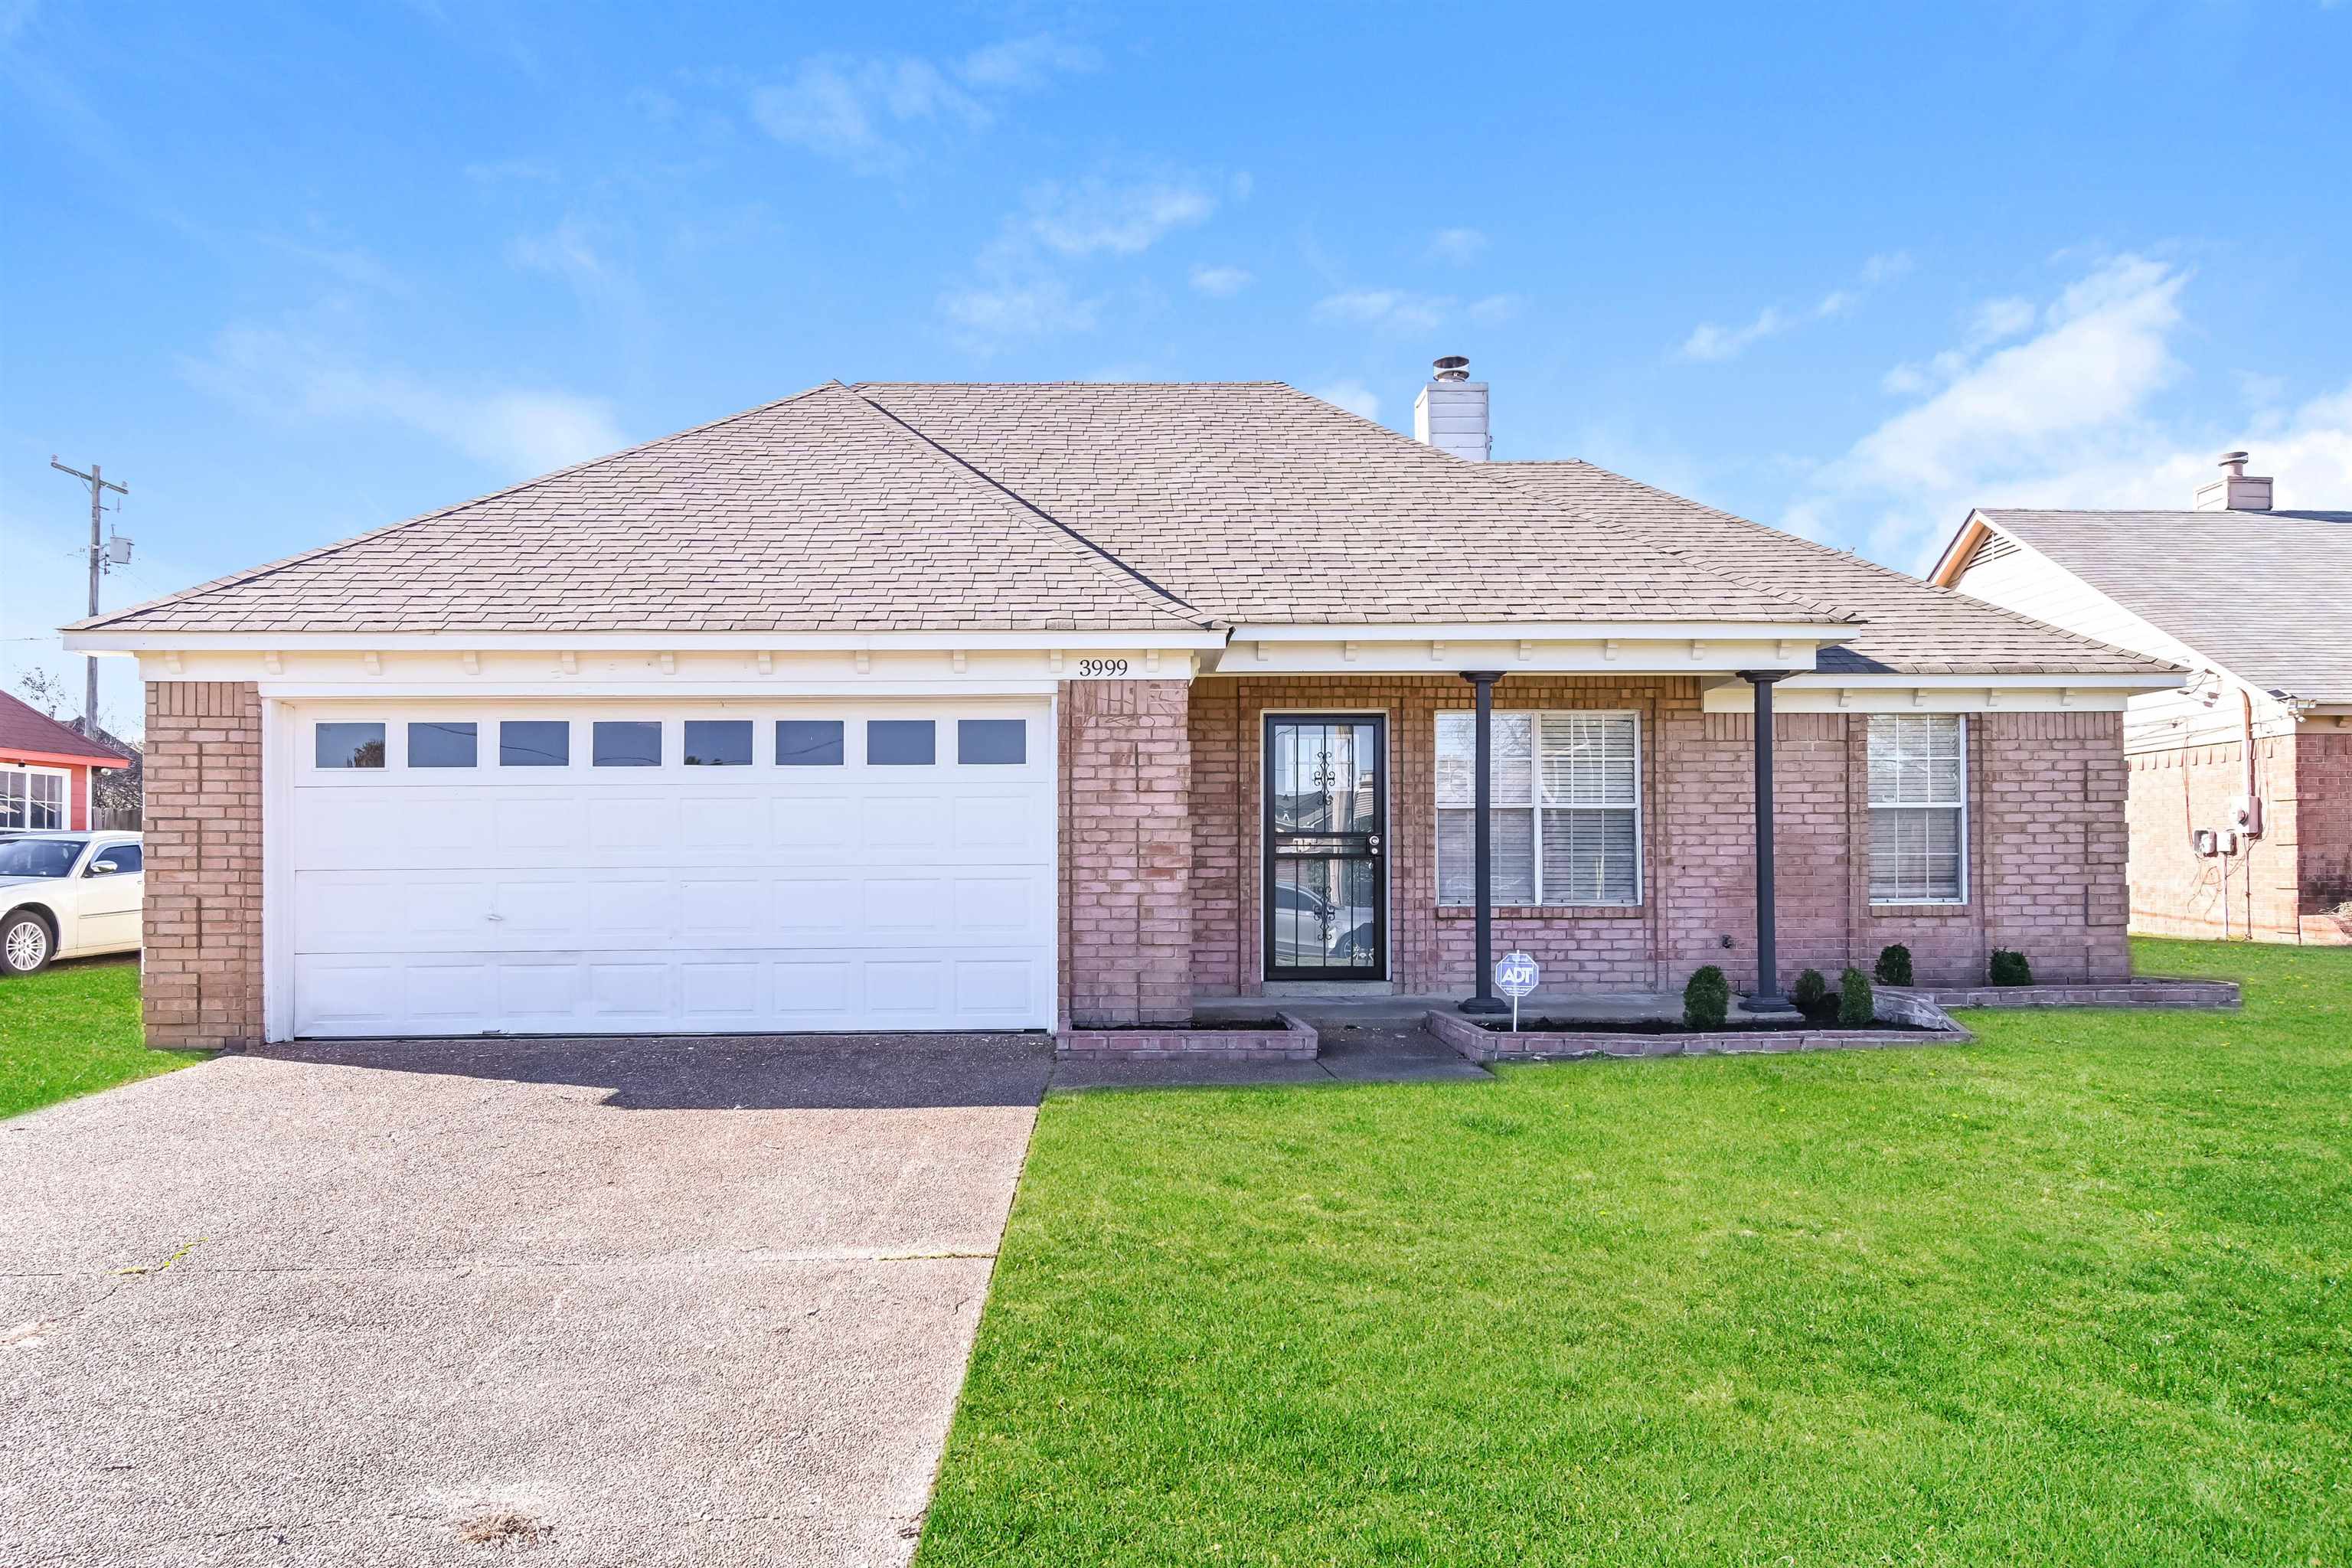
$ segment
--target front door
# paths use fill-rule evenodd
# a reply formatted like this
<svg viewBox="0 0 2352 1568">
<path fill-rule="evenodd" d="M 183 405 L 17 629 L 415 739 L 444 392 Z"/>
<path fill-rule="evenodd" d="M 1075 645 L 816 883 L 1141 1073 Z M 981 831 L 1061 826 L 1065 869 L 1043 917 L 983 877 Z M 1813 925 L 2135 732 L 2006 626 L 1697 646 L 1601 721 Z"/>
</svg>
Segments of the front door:
<svg viewBox="0 0 2352 1568">
<path fill-rule="evenodd" d="M 1279 714 L 1265 719 L 1265 973 L 1267 979 L 1382 980 L 1386 978 L 1386 881 L 1382 858 L 1386 831 L 1385 722 L 1380 716 Z"/>
</svg>

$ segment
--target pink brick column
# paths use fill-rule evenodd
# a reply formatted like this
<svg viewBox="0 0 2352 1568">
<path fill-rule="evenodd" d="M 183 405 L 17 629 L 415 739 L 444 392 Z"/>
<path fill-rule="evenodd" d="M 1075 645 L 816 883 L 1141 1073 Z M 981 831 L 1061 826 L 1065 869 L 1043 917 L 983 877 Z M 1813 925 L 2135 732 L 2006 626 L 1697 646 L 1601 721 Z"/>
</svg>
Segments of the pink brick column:
<svg viewBox="0 0 2352 1568">
<path fill-rule="evenodd" d="M 1061 689 L 1063 1002 L 1067 1019 L 1079 1027 L 1188 1021 L 1191 1016 L 1193 920 L 1189 683 L 1181 680 L 1064 682 Z"/>
<path fill-rule="evenodd" d="M 246 682 L 153 682 L 147 685 L 144 825 L 145 897 L 142 998 L 147 1041 L 155 1047 L 222 1048 L 253 1046 L 262 1039 L 262 803 L 260 704 L 256 685 Z"/>
</svg>

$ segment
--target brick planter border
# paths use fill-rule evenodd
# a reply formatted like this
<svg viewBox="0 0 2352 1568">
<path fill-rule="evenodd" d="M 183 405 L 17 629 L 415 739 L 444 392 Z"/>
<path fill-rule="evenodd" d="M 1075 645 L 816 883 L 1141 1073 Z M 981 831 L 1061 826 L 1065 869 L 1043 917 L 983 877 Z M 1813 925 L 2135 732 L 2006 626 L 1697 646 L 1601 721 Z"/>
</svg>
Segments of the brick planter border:
<svg viewBox="0 0 2352 1568">
<path fill-rule="evenodd" d="M 1216 1060 L 1221 1061 L 1312 1061 L 1318 1055 L 1320 1041 L 1315 1028 L 1294 1014 L 1278 1013 L 1285 1027 L 1280 1031 L 1255 1029 L 1150 1028 L 1081 1029 L 1066 1026 L 1055 1035 L 1056 1058 L 1119 1061 Z"/>
<path fill-rule="evenodd" d="M 1796 1030 L 1736 1030 L 1687 1034 L 1528 1032 L 1514 1034 L 1487 1030 L 1454 1013 L 1432 1011 L 1425 1025 L 1438 1037 L 1472 1061 L 1557 1059 L 1596 1057 L 1641 1058 L 1729 1054 L 1764 1054 L 1854 1048 L 1874 1048 L 1968 1043 L 1975 1037 L 1932 1008 L 1920 1008 L 1920 1021 L 1927 1023 L 1931 1013 L 1949 1026 L 1926 1031 L 1814 1029 Z"/>
<path fill-rule="evenodd" d="M 1910 987 L 1898 994 L 1927 999 L 1942 1007 L 2035 1007 L 2076 1006 L 2160 1008 L 2236 1008 L 2242 1005 L 2242 989 L 2236 983 L 2147 977 L 2108 983 L 2038 984 L 2023 986 Z"/>
</svg>

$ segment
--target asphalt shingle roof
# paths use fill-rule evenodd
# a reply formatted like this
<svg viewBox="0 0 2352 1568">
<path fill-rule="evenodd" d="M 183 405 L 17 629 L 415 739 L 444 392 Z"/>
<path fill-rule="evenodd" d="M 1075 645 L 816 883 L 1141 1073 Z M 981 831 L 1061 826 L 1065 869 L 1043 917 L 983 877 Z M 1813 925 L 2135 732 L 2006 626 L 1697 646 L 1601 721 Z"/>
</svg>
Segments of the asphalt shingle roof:
<svg viewBox="0 0 2352 1568">
<path fill-rule="evenodd" d="M 1542 491 L 1563 506 L 1605 516 L 1720 569 L 1788 583 L 1859 614 L 1864 622 L 1851 641 L 1820 650 L 1818 668 L 1851 674 L 1984 674 L 2149 673 L 2170 669 L 2170 665 L 2069 633 L 1835 549 L 1671 494 L 1583 461 L 1490 463 L 1487 467 Z"/>
<path fill-rule="evenodd" d="M 1845 612 L 1773 584 L 1686 562 L 1604 516 L 1570 514 L 1538 493 L 1276 382 L 1216 384 L 863 384 L 858 390 L 1174 591 L 1235 623 L 1366 624 L 1525 620 L 1838 620 Z"/>
<path fill-rule="evenodd" d="M 84 738 L 77 730 L 45 714 L 14 697 L 0 692 L 0 757 L 30 753 L 83 758 L 97 765 L 123 766 L 129 759 L 117 750 Z"/>
<path fill-rule="evenodd" d="M 2033 549 L 2126 608 L 2258 688 L 2320 702 L 2352 702 L 2352 511 L 2162 511 L 1982 510 L 1979 513 L 1993 529 Z"/>
<path fill-rule="evenodd" d="M 850 390 L 832 383 L 765 406 L 82 625 L 128 630 L 332 631 L 1087 630 L 1200 629 L 1210 619 L 1020 502 Z"/>
<path fill-rule="evenodd" d="M 120 630 L 215 632 L 426 631 L 1147 630 L 1263 623 L 1344 625 L 1535 621 L 1863 622 L 1852 648 L 1824 650 L 1823 668 L 1913 673 L 2146 672 L 2164 668 L 1580 463 L 1466 463 L 1279 384 L 824 384 L 771 405 L 82 625 Z"/>
</svg>

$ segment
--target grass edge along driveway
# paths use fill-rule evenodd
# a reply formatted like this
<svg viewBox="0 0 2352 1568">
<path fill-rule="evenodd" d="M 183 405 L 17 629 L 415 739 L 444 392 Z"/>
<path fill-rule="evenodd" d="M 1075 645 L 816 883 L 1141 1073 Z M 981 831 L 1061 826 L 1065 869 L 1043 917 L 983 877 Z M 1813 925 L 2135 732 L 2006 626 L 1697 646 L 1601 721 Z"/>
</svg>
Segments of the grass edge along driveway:
<svg viewBox="0 0 2352 1568">
<path fill-rule="evenodd" d="M 0 979 L 0 1119 L 205 1060 L 208 1053 L 149 1049 L 143 1043 L 140 1000 L 140 963 L 136 956 L 56 963 L 37 974 Z"/>
<path fill-rule="evenodd" d="M 2352 952 L 2140 942 L 2141 972 L 2245 977 L 2243 1014 L 1976 1013 L 1969 1048 L 1511 1067 L 1495 1083 L 1055 1096 L 1043 1110 L 920 1551 L 920 1568 L 1020 1563 L 2346 1563 L 2352 1527 Z"/>
</svg>

